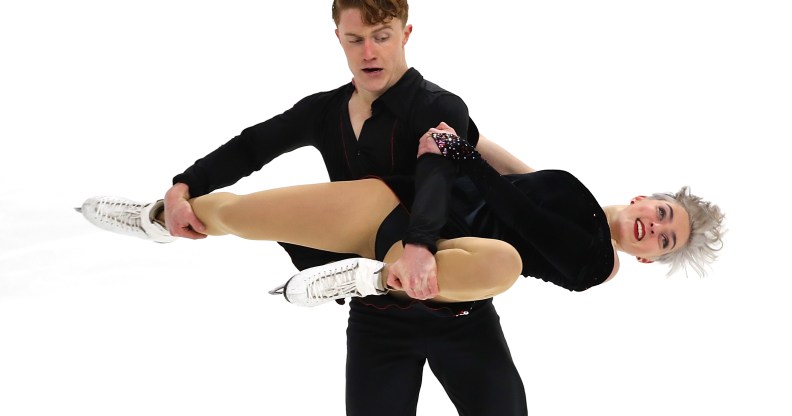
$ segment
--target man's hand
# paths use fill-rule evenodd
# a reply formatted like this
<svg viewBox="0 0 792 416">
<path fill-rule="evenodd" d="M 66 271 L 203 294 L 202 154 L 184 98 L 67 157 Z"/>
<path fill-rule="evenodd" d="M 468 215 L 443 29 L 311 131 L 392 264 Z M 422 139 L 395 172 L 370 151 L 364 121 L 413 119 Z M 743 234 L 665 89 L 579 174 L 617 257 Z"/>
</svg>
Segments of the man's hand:
<svg viewBox="0 0 792 416">
<path fill-rule="evenodd" d="M 189 193 L 187 184 L 177 183 L 167 191 L 164 201 L 164 217 L 167 228 L 171 235 L 178 237 L 193 239 L 200 239 L 208 237 L 203 232 L 205 228 L 204 224 L 196 217 L 189 202 Z"/>
<path fill-rule="evenodd" d="M 438 295 L 439 291 L 437 280 L 437 267 L 435 258 L 427 248 L 421 245 L 406 244 L 402 256 L 395 262 L 389 266 L 389 273 L 387 282 L 390 287 L 399 290 L 404 290 L 407 295 L 415 299 L 424 300 L 432 298 Z"/>
</svg>

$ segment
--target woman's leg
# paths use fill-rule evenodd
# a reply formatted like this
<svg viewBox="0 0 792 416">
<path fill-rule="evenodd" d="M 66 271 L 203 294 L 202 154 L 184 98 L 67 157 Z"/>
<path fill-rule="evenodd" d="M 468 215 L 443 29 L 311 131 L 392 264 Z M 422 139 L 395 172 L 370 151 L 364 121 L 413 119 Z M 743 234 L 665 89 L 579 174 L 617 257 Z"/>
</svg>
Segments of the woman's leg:
<svg viewBox="0 0 792 416">
<path fill-rule="evenodd" d="M 438 250 L 435 257 L 437 262 L 439 294 L 433 301 L 448 302 L 455 302 L 487 299 L 505 291 L 513 285 L 522 271 L 522 259 L 514 247 L 501 240 L 472 237 L 463 237 L 449 240 L 441 240 L 438 244 Z M 392 263 L 400 257 L 403 250 L 401 241 L 391 247 L 385 258 L 385 263 Z M 387 265 L 383 273 L 387 277 Z"/>
<path fill-rule="evenodd" d="M 196 215 L 207 226 L 206 235 L 233 235 L 252 240 L 281 241 L 334 252 L 354 253 L 367 258 L 374 258 L 375 239 L 381 223 L 399 202 L 395 195 L 382 181 L 375 179 L 295 186 L 263 191 L 247 195 L 238 195 L 220 192 L 209 194 L 190 200 Z M 521 273 L 522 263 L 518 252 L 509 244 L 499 240 L 470 237 L 439 241 L 437 254 L 439 295 L 432 300 L 450 302 L 485 299 L 501 293 L 511 287 Z M 384 259 L 385 264 L 394 262 L 401 256 L 403 244 L 399 241 L 391 247 Z"/>
<path fill-rule="evenodd" d="M 238 195 L 221 192 L 209 194 L 190 200 L 196 216 L 206 225 L 206 234 L 215 236 L 232 234 L 247 239 L 285 242 L 333 252 L 354 253 L 367 258 L 374 258 L 374 247 L 377 230 L 388 214 L 398 205 L 399 201 L 387 185 L 376 179 L 359 180 L 296 186 L 268 190 L 246 195 Z"/>
</svg>

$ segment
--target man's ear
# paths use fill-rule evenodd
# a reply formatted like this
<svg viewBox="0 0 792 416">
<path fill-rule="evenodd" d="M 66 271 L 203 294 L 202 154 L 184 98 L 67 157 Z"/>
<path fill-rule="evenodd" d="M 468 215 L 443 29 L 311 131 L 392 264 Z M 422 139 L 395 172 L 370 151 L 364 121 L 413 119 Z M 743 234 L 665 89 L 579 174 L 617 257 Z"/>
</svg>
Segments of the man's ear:
<svg viewBox="0 0 792 416">
<path fill-rule="evenodd" d="M 404 35 L 402 43 L 403 48 L 404 47 L 408 41 L 409 38 L 413 28 L 411 24 L 407 24 L 403 30 L 404 31 Z"/>
</svg>

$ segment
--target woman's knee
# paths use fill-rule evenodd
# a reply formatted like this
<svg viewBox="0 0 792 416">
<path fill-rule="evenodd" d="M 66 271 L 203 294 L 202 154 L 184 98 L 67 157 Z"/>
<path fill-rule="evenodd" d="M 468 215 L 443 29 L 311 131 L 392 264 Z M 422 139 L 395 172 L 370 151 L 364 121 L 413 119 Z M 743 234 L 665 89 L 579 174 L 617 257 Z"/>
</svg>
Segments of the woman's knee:
<svg viewBox="0 0 792 416">
<path fill-rule="evenodd" d="M 499 240 L 489 240 L 488 249 L 485 254 L 489 269 L 489 273 L 493 279 L 493 289 L 499 292 L 507 290 L 516 282 L 522 271 L 522 260 L 517 250 L 513 246 L 506 242 Z"/>
</svg>

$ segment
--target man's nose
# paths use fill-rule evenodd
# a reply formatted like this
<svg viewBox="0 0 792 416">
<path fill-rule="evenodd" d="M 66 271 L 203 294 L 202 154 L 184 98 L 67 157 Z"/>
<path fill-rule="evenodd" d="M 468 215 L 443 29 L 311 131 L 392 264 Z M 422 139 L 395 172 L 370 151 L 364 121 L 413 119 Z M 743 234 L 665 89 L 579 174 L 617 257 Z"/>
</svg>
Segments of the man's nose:
<svg viewBox="0 0 792 416">
<path fill-rule="evenodd" d="M 363 44 L 364 54 L 364 59 L 367 60 L 371 60 L 375 58 L 374 47 L 374 45 L 371 39 L 365 39 Z"/>
</svg>

